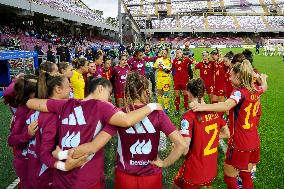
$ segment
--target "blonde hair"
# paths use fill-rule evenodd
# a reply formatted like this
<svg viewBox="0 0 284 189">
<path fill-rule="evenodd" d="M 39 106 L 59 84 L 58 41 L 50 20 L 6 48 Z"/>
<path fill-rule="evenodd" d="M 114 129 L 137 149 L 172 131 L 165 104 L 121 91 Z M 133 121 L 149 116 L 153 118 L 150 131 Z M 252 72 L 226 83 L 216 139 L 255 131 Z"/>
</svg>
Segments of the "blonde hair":
<svg viewBox="0 0 284 189">
<path fill-rule="evenodd" d="M 253 83 L 254 76 L 254 72 L 251 63 L 246 59 L 241 63 L 237 63 L 233 68 L 234 73 L 238 74 L 239 75 L 240 87 L 243 87 L 247 89 L 252 93 L 254 93 L 256 90 Z"/>
</svg>

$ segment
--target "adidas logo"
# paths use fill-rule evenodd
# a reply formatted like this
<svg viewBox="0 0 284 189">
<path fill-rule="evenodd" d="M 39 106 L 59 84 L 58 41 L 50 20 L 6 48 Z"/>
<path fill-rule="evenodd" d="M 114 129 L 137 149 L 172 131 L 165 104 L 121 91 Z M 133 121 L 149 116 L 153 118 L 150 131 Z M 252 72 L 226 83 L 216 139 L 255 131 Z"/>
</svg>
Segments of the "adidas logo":
<svg viewBox="0 0 284 189">
<path fill-rule="evenodd" d="M 29 118 L 29 119 L 26 120 L 26 124 L 28 125 L 35 121 L 36 120 L 38 120 L 39 112 L 40 111 L 37 111 L 33 113 Z"/>
<path fill-rule="evenodd" d="M 142 121 L 138 123 L 133 126 L 135 127 L 131 127 L 125 131 L 127 132 L 125 133 L 132 134 L 142 134 L 147 132 L 148 133 L 156 133 L 156 131 L 153 125 L 149 119 L 148 117 L 145 117 Z M 142 122 L 142 125 L 141 123 Z"/>
<path fill-rule="evenodd" d="M 71 113 L 68 118 L 66 118 L 62 120 L 62 124 L 75 126 L 76 125 L 85 125 L 86 123 L 84 116 L 83 111 L 81 106 L 77 106 L 79 107 L 74 108 L 74 113 Z"/>
<path fill-rule="evenodd" d="M 151 152 L 152 148 L 151 140 L 149 139 L 147 143 L 146 143 L 144 139 L 140 144 L 139 138 L 130 148 L 130 151 L 132 155 L 132 157 L 133 159 L 133 155 L 136 154 L 149 154 Z"/>
<path fill-rule="evenodd" d="M 71 136 L 69 133 L 69 130 L 64 137 L 63 137 L 61 141 L 61 146 L 63 150 L 64 147 L 69 148 L 73 148 L 79 146 L 80 142 L 80 130 L 75 136 L 75 132 L 72 132 Z"/>
</svg>

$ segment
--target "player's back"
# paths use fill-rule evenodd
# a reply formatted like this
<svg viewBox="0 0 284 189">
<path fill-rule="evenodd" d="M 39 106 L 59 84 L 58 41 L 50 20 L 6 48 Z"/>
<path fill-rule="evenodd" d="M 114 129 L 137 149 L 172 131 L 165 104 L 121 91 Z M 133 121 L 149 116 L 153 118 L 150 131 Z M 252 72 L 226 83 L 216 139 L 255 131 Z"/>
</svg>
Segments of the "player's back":
<svg viewBox="0 0 284 189">
<path fill-rule="evenodd" d="M 193 184 L 203 184 L 212 181 L 216 177 L 217 173 L 218 143 L 219 139 L 219 135 L 221 127 L 225 126 L 226 124 L 221 113 L 211 112 L 206 112 L 198 113 L 190 111 L 185 114 L 181 123 L 181 134 L 185 137 L 191 137 L 191 142 L 188 153 L 186 156 L 186 169 L 184 173 L 185 179 L 189 182 Z M 198 118 L 200 115 L 200 119 Z"/>
</svg>

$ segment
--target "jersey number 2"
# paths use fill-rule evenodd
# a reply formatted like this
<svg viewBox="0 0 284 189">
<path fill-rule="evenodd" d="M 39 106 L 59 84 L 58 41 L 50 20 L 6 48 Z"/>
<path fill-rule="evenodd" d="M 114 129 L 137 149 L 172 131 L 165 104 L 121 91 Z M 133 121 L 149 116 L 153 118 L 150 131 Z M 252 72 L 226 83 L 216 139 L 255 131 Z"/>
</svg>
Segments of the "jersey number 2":
<svg viewBox="0 0 284 189">
<path fill-rule="evenodd" d="M 204 150 L 204 156 L 210 155 L 217 152 L 217 147 L 213 148 L 211 148 L 217 136 L 218 132 L 218 126 L 216 122 L 215 124 L 209 125 L 205 127 L 205 130 L 208 135 L 212 129 L 213 131 L 214 129 L 214 132 L 205 149 Z"/>
</svg>

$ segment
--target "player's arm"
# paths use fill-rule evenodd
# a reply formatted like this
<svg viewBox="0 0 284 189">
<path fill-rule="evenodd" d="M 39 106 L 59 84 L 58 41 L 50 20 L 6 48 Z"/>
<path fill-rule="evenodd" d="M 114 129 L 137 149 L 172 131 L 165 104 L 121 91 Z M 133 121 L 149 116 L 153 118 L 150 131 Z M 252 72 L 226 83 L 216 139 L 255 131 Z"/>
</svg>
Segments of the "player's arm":
<svg viewBox="0 0 284 189">
<path fill-rule="evenodd" d="M 47 103 L 48 99 L 37 99 L 36 98 L 28 100 L 27 104 L 26 104 L 29 109 L 36 110 L 42 112 L 48 112 Z"/>
<path fill-rule="evenodd" d="M 125 127 L 129 127 L 137 123 L 142 120 L 152 112 L 152 111 L 157 110 L 163 110 L 162 106 L 159 104 L 155 103 L 151 103 L 149 104 L 136 110 L 125 113 L 121 111 L 118 112 L 113 115 L 110 119 L 108 123 L 115 126 Z"/>
<path fill-rule="evenodd" d="M 268 88 L 267 81 L 268 76 L 265 74 L 261 74 L 261 83 L 262 81 L 261 85 L 263 92 L 266 92 Z"/>
<path fill-rule="evenodd" d="M 173 149 L 168 156 L 168 157 L 163 160 L 162 160 L 158 158 L 157 160 L 153 161 L 152 160 L 152 165 L 153 164 L 159 167 L 167 167 L 171 165 L 180 158 L 180 156 L 188 152 L 188 146 L 186 142 L 177 130 L 175 130 L 168 136 L 171 141 L 172 142 L 173 142 L 175 147 Z"/>
<path fill-rule="evenodd" d="M 192 102 L 191 101 L 190 106 L 194 112 L 201 111 L 207 111 L 224 112 L 228 111 L 232 108 L 235 107 L 237 103 L 232 99 L 228 98 L 225 102 L 220 102 L 212 104 L 201 104 L 197 102 Z"/>
<path fill-rule="evenodd" d="M 221 128 L 219 136 L 220 139 L 227 138 L 231 137 L 230 136 L 230 132 L 229 129 L 227 125 L 225 125 L 225 126 Z"/>
</svg>

